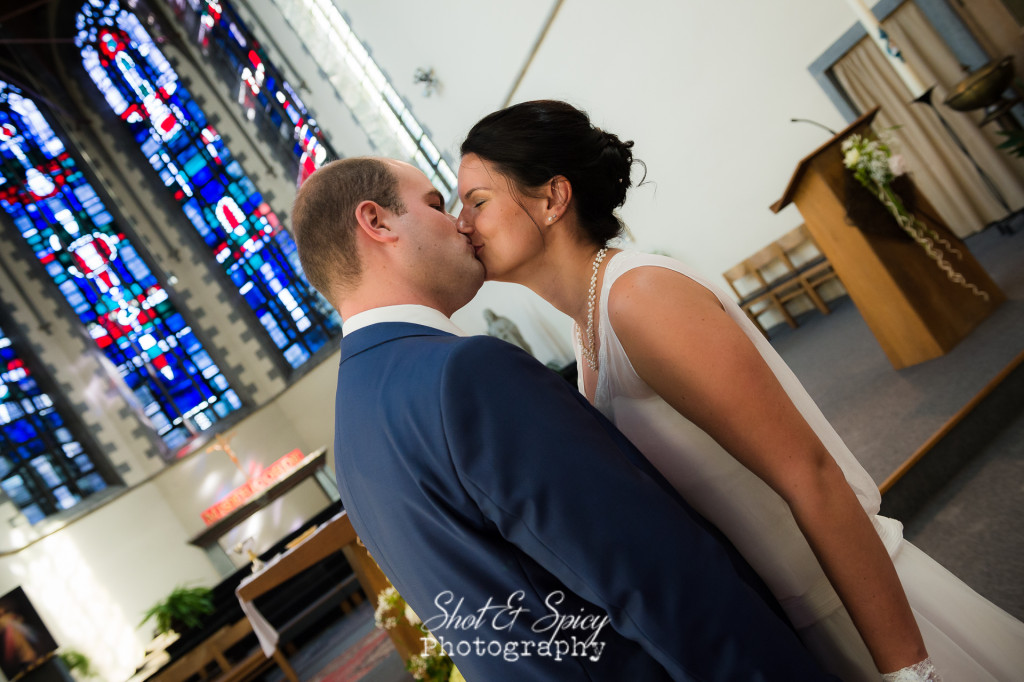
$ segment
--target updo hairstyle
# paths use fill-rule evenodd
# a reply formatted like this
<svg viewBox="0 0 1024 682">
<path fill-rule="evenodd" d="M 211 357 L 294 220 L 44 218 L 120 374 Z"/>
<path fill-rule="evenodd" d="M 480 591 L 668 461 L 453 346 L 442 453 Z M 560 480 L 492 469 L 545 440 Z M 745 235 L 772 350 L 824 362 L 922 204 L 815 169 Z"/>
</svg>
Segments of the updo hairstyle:
<svg viewBox="0 0 1024 682">
<path fill-rule="evenodd" d="M 625 202 L 627 191 L 632 185 L 630 175 L 634 161 L 632 151 L 633 144 L 592 125 L 586 113 L 563 101 L 539 100 L 517 104 L 490 114 L 474 125 L 461 146 L 461 155 L 474 154 L 489 162 L 514 185 L 518 192 L 526 195 L 559 174 L 566 177 L 572 186 L 573 200 L 585 238 L 600 246 L 623 233 L 623 225 L 613 212 Z"/>
</svg>

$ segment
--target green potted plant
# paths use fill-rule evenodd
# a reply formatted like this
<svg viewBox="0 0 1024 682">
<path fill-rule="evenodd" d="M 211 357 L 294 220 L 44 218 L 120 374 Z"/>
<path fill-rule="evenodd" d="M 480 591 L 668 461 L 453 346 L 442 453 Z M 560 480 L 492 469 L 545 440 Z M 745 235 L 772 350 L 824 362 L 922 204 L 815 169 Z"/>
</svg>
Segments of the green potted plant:
<svg viewBox="0 0 1024 682">
<path fill-rule="evenodd" d="M 188 629 L 197 627 L 201 625 L 203 617 L 213 612 L 212 593 L 210 589 L 205 587 L 187 587 L 181 586 L 174 589 L 167 597 L 150 608 L 145 614 L 139 628 L 153 617 L 156 621 L 155 636 L 171 632 L 182 633 Z"/>
<path fill-rule="evenodd" d="M 1017 157 L 1024 157 L 1024 131 L 1020 130 L 1011 130 L 1009 131 L 999 131 L 999 134 L 1007 138 L 997 148 L 1007 150 L 1007 153 Z"/>
<path fill-rule="evenodd" d="M 64 649 L 58 654 L 69 672 L 75 679 L 84 680 L 95 678 L 98 675 L 92 667 L 90 659 L 80 651 L 73 649 Z"/>
</svg>

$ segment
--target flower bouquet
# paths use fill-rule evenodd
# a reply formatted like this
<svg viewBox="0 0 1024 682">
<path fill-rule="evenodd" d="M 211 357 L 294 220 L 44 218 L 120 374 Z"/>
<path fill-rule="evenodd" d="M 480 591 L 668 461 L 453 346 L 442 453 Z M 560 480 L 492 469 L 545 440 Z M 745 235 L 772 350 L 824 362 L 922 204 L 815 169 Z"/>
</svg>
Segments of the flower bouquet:
<svg viewBox="0 0 1024 682">
<path fill-rule="evenodd" d="M 883 139 L 873 139 L 854 133 L 842 142 L 841 149 L 844 156 L 844 166 L 852 171 L 854 177 L 860 184 L 876 197 L 895 220 L 900 229 L 916 242 L 947 276 L 949 280 L 964 287 L 985 300 L 989 300 L 989 295 L 967 280 L 950 262 L 953 258 L 962 259 L 962 253 L 933 229 L 917 218 L 894 188 L 894 181 L 908 172 L 902 155 L 894 155 L 889 144 Z"/>
<path fill-rule="evenodd" d="M 425 645 L 423 653 L 412 656 L 405 666 L 414 679 L 429 682 L 464 682 L 464 678 L 430 633 L 423 626 L 420 620 L 393 586 L 388 586 L 378 594 L 377 607 L 375 613 L 375 625 L 381 629 L 390 630 L 396 627 L 402 618 L 411 625 L 418 626 L 434 643 L 432 651 L 427 652 Z"/>
</svg>

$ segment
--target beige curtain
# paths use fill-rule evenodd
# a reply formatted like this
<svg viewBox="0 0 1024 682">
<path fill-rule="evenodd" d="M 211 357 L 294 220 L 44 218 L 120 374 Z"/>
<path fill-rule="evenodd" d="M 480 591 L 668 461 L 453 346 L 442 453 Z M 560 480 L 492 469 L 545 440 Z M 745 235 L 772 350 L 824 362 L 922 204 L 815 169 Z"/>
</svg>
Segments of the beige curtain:
<svg viewBox="0 0 1024 682">
<path fill-rule="evenodd" d="M 1024 5 L 1020 0 L 970 0 L 970 2 L 950 2 L 951 8 L 962 18 L 969 29 L 989 54 L 998 57 L 1013 55 L 1018 72 L 1024 67 L 1024 34 L 1021 27 L 1024 17 L 1021 13 Z M 1014 12 L 1007 6 L 1014 5 Z"/>
<path fill-rule="evenodd" d="M 872 127 L 876 133 L 895 126 L 901 126 L 890 133 L 895 152 L 904 155 L 916 186 L 955 233 L 962 238 L 1005 216 L 1007 212 L 995 198 L 969 160 L 955 144 L 932 108 L 923 104 L 909 104 L 910 93 L 876 45 L 866 37 L 834 65 L 834 74 L 858 108 L 865 112 L 876 106 L 881 107 Z M 942 117 L 949 123 L 977 163 L 991 179 L 1013 211 L 1024 206 L 1024 163 L 995 148 L 1003 138 L 996 134 L 995 123 L 979 129 L 982 112 L 960 113 L 941 103 L 953 87 L 966 77 L 956 59 L 914 3 L 906 2 L 882 24 L 909 63 L 926 84 L 937 83 L 932 100 Z"/>
</svg>

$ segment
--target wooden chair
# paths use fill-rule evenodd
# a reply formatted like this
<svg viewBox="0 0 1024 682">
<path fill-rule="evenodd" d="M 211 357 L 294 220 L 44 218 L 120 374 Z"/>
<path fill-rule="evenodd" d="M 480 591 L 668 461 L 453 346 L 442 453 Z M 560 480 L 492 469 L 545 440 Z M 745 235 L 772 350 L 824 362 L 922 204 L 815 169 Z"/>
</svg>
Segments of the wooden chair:
<svg viewBox="0 0 1024 682">
<path fill-rule="evenodd" d="M 768 336 L 766 329 L 760 324 L 759 317 L 773 309 L 777 310 L 792 328 L 796 328 L 798 324 L 786 308 L 783 302 L 769 287 L 764 277 L 748 259 L 726 271 L 723 275 L 730 287 L 737 296 L 740 307 L 763 335 Z"/>
<path fill-rule="evenodd" d="M 758 252 L 748 260 L 765 279 L 767 285 L 776 295 L 783 304 L 801 296 L 807 296 L 816 308 L 824 314 L 828 314 L 828 308 L 812 286 L 806 282 L 782 248 L 777 243 L 773 243 Z M 768 278 L 773 275 L 775 279 Z"/>
<path fill-rule="evenodd" d="M 806 226 L 802 224 L 776 240 L 775 244 L 781 249 L 783 256 L 798 275 L 806 284 L 809 289 L 815 292 L 814 296 L 823 304 L 818 307 L 824 315 L 830 313 L 828 307 L 816 292 L 825 283 L 834 279 L 841 282 L 831 263 L 818 247 Z"/>
</svg>

